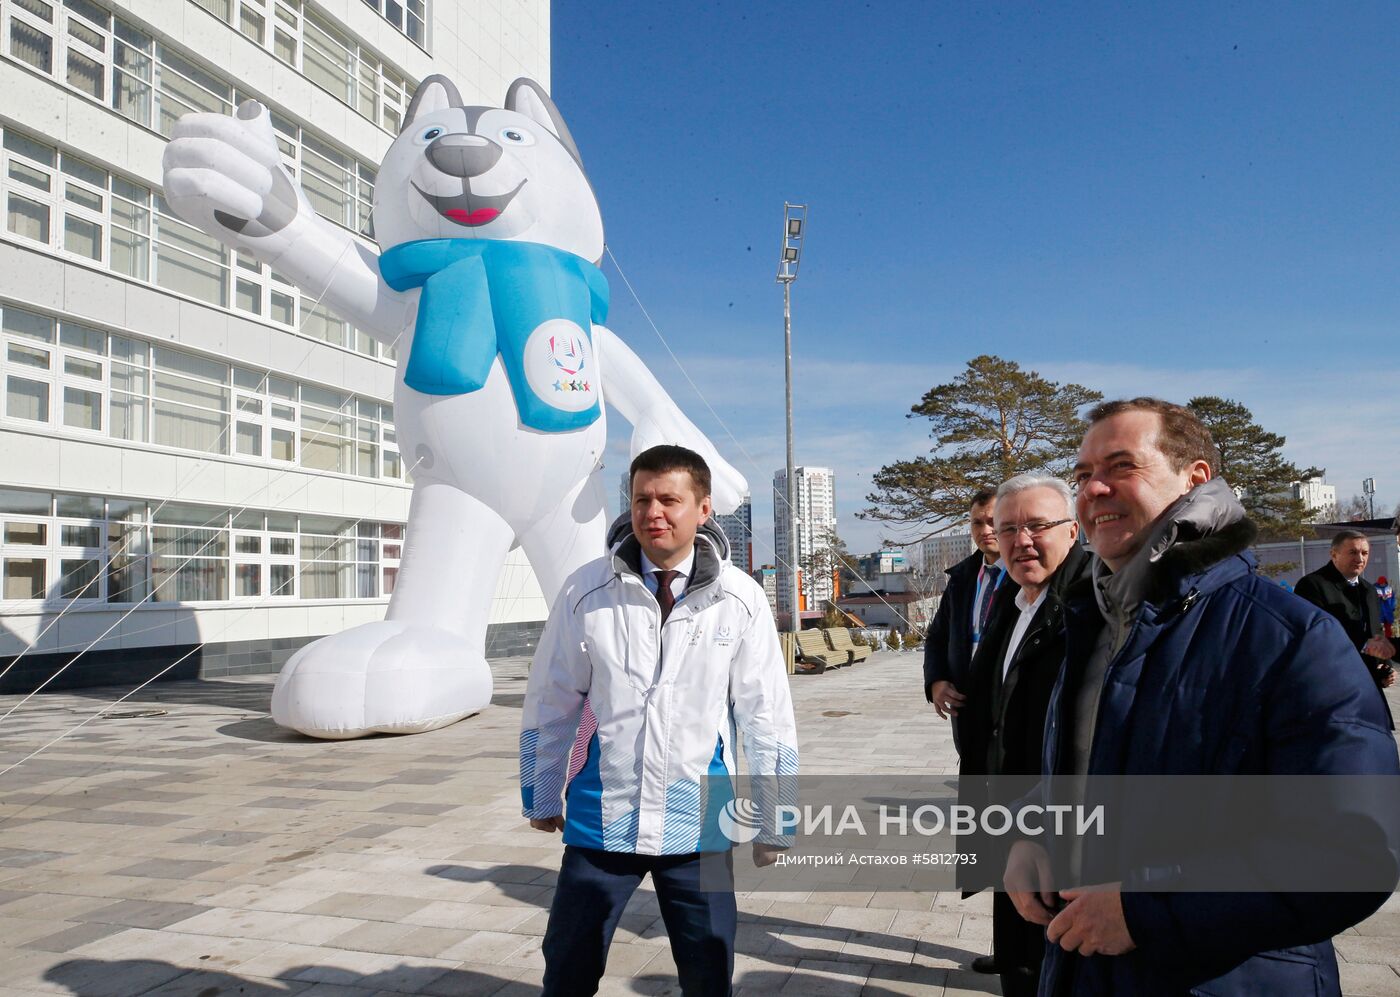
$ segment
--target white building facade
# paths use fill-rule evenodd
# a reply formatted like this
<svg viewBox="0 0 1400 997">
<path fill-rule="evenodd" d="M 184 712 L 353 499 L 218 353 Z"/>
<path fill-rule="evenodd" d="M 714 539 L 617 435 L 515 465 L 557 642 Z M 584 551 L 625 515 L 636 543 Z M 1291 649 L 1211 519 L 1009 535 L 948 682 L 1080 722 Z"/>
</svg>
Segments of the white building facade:
<svg viewBox="0 0 1400 997">
<path fill-rule="evenodd" d="M 1316 476 L 1303 481 L 1293 482 L 1290 486 L 1291 495 L 1296 500 L 1301 501 L 1309 513 L 1308 521 L 1321 523 L 1334 521 L 1337 513 L 1337 497 L 1336 486 L 1327 484 L 1322 476 Z"/>
<path fill-rule="evenodd" d="M 188 653 L 177 675 L 272 671 L 307 640 L 383 616 L 397 573 L 411 489 L 393 429 L 394 352 L 373 342 L 266 267 L 227 249 L 170 214 L 161 197 L 161 155 L 175 120 L 193 110 L 229 113 L 246 98 L 267 104 L 285 160 L 320 213 L 363 237 L 369 230 L 376 166 L 395 135 L 417 81 L 434 72 L 449 75 L 469 103 L 500 104 L 511 79 L 526 75 L 549 87 L 548 0 L 495 4 L 410 0 L 0 0 L 0 197 L 5 206 L 0 262 L 0 670 L 20 656 L 0 690 L 30 687 L 66 667 L 52 687 L 144 678 Z M 499 637 L 529 633 L 547 611 L 528 565 L 517 552 L 503 574 L 493 619 Z"/>
<path fill-rule="evenodd" d="M 974 549 L 970 533 L 942 534 L 919 541 L 907 547 L 909 569 L 923 578 L 920 587 L 931 593 L 941 594 L 945 585 L 947 569 L 968 557 Z"/>
<path fill-rule="evenodd" d="M 803 560 L 826 534 L 836 529 L 835 496 L 835 475 L 831 468 L 798 465 L 794 470 L 796 480 L 794 489 L 797 520 L 797 536 L 795 546 L 790 540 L 788 491 L 786 469 L 777 471 L 774 476 L 774 528 L 776 555 L 780 568 L 793 563 L 800 568 Z M 832 597 L 834 589 L 833 580 L 829 575 L 809 577 L 804 570 L 801 587 L 804 610 L 815 610 Z M 789 613 L 790 592 L 784 582 L 778 589 L 778 611 L 780 615 Z"/>
</svg>

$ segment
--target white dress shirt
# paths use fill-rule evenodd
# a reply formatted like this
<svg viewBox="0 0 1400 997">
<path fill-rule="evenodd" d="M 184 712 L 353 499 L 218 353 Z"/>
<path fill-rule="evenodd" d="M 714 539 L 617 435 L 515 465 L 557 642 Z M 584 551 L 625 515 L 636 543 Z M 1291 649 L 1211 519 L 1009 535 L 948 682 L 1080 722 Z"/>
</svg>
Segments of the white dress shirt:
<svg viewBox="0 0 1400 997">
<path fill-rule="evenodd" d="M 693 545 L 686 558 L 673 569 L 679 573 L 671 582 L 671 590 L 675 600 L 679 601 L 684 594 L 691 574 L 693 570 L 695 558 L 695 551 Z M 658 586 L 658 582 L 654 572 L 667 569 L 658 568 L 643 552 L 641 556 L 641 564 L 643 580 L 651 592 L 655 595 Z"/>
<path fill-rule="evenodd" d="M 1003 672 L 1002 677 L 1004 683 L 1009 670 L 1010 665 L 1036 613 L 1045 600 L 1048 589 L 1047 585 L 1032 602 L 1027 603 L 1025 590 L 1020 590 L 1015 597 L 1015 603 L 1019 610 L 1020 614 L 1010 637 L 1002 665 Z"/>
</svg>

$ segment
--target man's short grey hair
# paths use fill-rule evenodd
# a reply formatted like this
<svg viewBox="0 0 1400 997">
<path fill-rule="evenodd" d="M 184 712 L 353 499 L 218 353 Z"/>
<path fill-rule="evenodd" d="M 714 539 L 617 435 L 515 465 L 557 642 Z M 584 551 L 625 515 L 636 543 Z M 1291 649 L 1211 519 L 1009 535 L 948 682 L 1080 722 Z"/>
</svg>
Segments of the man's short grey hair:
<svg viewBox="0 0 1400 997">
<path fill-rule="evenodd" d="M 1369 547 L 1369 537 L 1364 533 L 1358 530 L 1350 529 L 1344 529 L 1335 534 L 1330 543 L 1330 551 L 1335 551 L 1339 549 L 1348 542 L 1355 540 L 1367 541 Z"/>
<path fill-rule="evenodd" d="M 1074 497 L 1068 485 L 1059 477 L 1028 473 L 1015 476 L 1003 482 L 996 491 L 998 500 L 1010 495 L 1036 488 L 1047 488 L 1059 494 L 1064 501 L 1066 518 L 1075 518 Z"/>
</svg>

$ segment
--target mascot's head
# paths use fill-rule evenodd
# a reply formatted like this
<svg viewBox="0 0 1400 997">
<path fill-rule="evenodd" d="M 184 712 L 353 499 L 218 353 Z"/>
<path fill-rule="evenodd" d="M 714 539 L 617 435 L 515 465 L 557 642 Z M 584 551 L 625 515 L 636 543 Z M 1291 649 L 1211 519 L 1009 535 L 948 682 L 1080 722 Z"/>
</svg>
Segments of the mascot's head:
<svg viewBox="0 0 1400 997">
<path fill-rule="evenodd" d="M 570 132 L 547 93 L 530 79 L 518 79 L 509 87 L 504 108 L 465 107 L 455 86 L 445 76 L 426 77 L 414 94 L 403 129 L 382 162 L 374 190 L 374 233 L 382 250 L 409 241 L 434 238 L 464 238 L 527 241 L 550 245 L 597 263 L 603 254 L 603 230 L 599 209 Z"/>
</svg>

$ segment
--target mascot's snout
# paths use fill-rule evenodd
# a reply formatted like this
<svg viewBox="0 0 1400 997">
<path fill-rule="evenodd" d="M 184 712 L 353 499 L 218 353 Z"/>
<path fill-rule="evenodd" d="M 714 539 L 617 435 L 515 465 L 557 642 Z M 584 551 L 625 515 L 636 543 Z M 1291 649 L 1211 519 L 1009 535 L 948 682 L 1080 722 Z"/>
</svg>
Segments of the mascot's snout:
<svg viewBox="0 0 1400 997">
<path fill-rule="evenodd" d="M 482 136 L 461 134 L 446 134 L 433 141 L 427 148 L 427 156 L 434 166 L 443 173 L 460 178 L 470 178 L 482 175 L 490 170 L 499 160 L 502 154 L 500 146 Z"/>
</svg>

